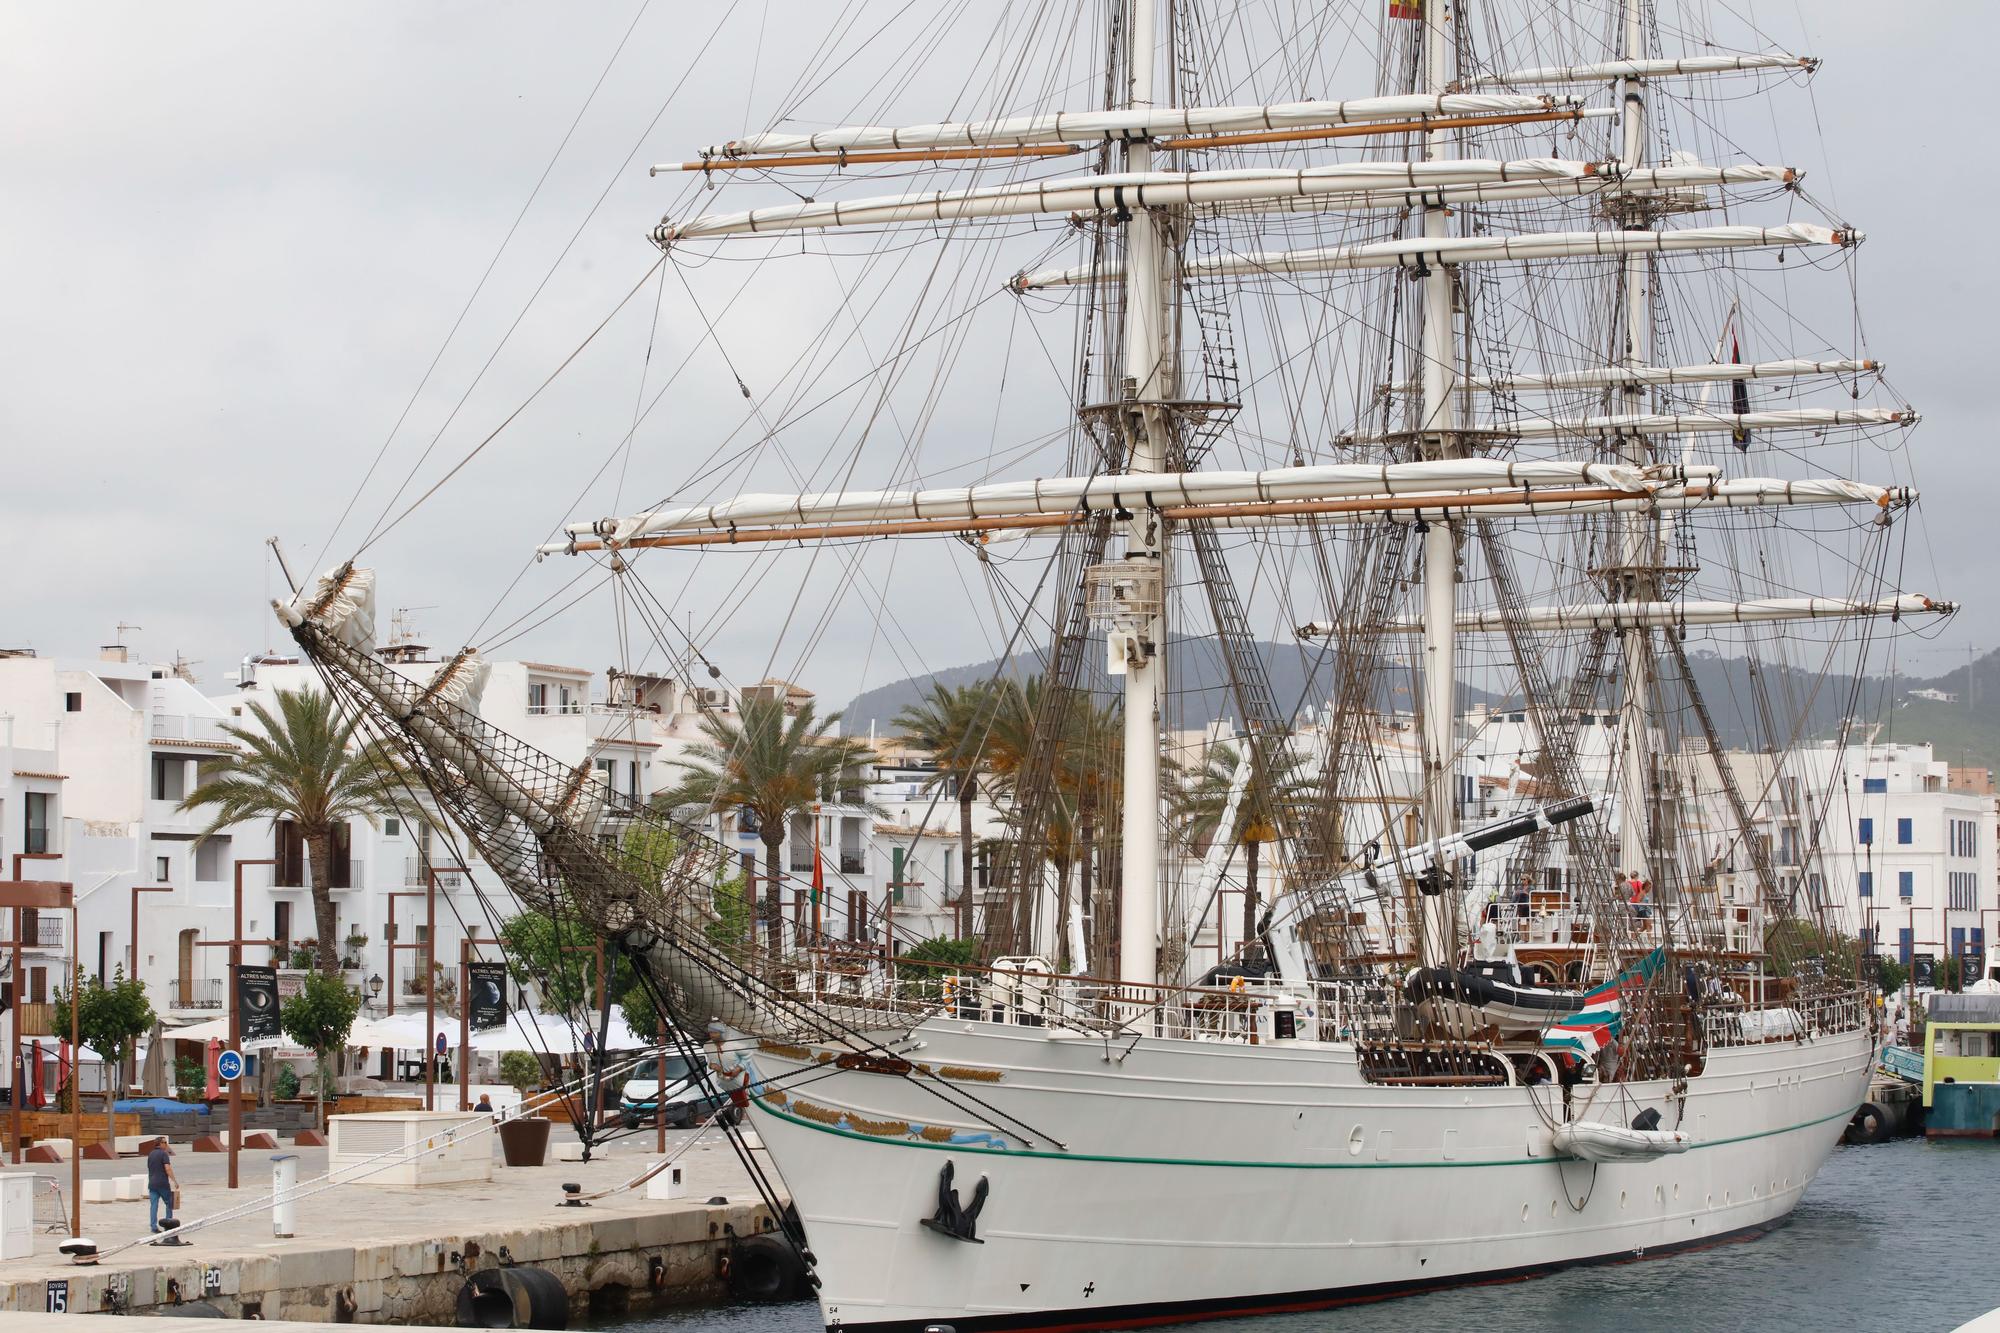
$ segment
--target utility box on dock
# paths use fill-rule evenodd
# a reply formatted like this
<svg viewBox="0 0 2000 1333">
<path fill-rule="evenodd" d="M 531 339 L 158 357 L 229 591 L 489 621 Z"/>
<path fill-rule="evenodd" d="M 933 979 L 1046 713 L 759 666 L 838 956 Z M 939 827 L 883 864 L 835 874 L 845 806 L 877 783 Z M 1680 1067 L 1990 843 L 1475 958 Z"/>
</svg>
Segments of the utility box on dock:
<svg viewBox="0 0 2000 1333">
<path fill-rule="evenodd" d="M 32 1257 L 33 1252 L 35 1175 L 29 1172 L 0 1173 L 0 1260 Z"/>
<path fill-rule="evenodd" d="M 492 1117 L 485 1112 L 393 1111 L 330 1117 L 328 1169 L 337 1183 L 408 1187 L 490 1180 L 492 1176 Z"/>
<path fill-rule="evenodd" d="M 651 1200 L 671 1200 L 685 1197 L 685 1185 L 682 1166 L 676 1163 L 667 1166 L 648 1180 L 645 1187 L 645 1197 Z"/>
</svg>

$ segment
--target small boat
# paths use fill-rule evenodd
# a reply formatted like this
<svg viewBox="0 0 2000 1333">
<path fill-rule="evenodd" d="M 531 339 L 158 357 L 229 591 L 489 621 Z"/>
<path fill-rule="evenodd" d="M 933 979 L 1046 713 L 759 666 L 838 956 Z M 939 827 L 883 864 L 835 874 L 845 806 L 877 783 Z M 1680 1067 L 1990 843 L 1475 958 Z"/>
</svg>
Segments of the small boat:
<svg viewBox="0 0 2000 1333">
<path fill-rule="evenodd" d="M 1553 1146 L 1559 1152 L 1589 1161 L 1602 1163 L 1650 1160 L 1661 1156 L 1686 1152 L 1692 1143 L 1689 1135 L 1677 1130 L 1631 1128 L 1598 1122 L 1579 1121 L 1559 1126 L 1552 1135 Z"/>
<path fill-rule="evenodd" d="M 1537 1032 L 1579 1010 L 1585 991 L 1525 985 L 1517 968 L 1505 963 L 1477 962 L 1463 968 L 1426 967 L 1412 971 L 1404 982 L 1405 998 L 1429 1018 L 1450 1031 L 1464 1031 L 1494 1027 L 1505 1033 Z"/>
</svg>

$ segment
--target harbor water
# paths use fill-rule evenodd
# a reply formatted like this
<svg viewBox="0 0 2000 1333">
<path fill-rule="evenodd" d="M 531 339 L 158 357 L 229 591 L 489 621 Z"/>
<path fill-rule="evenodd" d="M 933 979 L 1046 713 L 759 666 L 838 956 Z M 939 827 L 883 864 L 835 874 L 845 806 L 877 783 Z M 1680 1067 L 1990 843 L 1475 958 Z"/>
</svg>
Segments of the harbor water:
<svg viewBox="0 0 2000 1333">
<path fill-rule="evenodd" d="M 1877 1146 L 1839 1148 L 1785 1227 L 1757 1240 L 1650 1260 L 1580 1268 L 1525 1282 L 1454 1289 L 1366 1306 L 1183 1327 L 1257 1333 L 1401 1333 L 1408 1329 L 1476 1329 L 1483 1333 L 1620 1333 L 1635 1328 L 1676 1329 L 1699 1333 L 1766 1333 L 1782 1327 L 1812 1333 L 1944 1333 L 2000 1305 L 2000 1144 L 1911 1140 Z M 816 1304 L 712 1307 L 638 1318 L 611 1325 L 625 1333 L 816 1333 L 820 1326 Z"/>
</svg>

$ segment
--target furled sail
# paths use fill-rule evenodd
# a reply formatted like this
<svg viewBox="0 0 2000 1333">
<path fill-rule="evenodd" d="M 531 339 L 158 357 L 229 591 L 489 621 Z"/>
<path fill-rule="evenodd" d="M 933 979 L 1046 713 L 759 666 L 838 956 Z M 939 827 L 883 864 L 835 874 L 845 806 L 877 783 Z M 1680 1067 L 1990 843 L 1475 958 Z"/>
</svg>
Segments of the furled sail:
<svg viewBox="0 0 2000 1333">
<path fill-rule="evenodd" d="M 1861 243 L 1862 234 L 1802 222 L 1771 227 L 1723 226 L 1669 230 L 1588 231 L 1529 234 L 1509 237 L 1409 238 L 1350 246 L 1317 247 L 1285 251 L 1230 253 L 1190 260 L 1182 269 L 1188 277 L 1216 277 L 1401 267 L 1419 269 L 1432 265 L 1688 252 L 1747 248 L 1850 247 Z M 1123 276 L 1119 267 L 1086 265 L 1024 273 L 1010 283 L 1018 291 L 1116 281 Z"/>
<path fill-rule="evenodd" d="M 651 534 L 685 530 L 725 530 L 750 524 L 826 522 L 831 520 L 961 518 L 1236 502 L 1259 502 L 1344 496 L 1391 495 L 1472 489 L 1591 485 L 1640 494 L 1651 484 L 1641 470 L 1618 464 L 1527 461 L 1453 460 L 1382 464 L 1337 464 L 1237 472 L 1125 474 L 1056 478 L 919 491 L 846 491 L 799 495 L 745 495 L 718 504 L 682 507 L 565 526 L 570 534 L 609 537 L 616 543 Z"/>
<path fill-rule="evenodd" d="M 1078 212 L 1365 194 L 1374 190 L 1406 191 L 1425 187 L 1488 182 L 1562 181 L 1616 170 L 1607 164 L 1551 158 L 1517 160 L 1457 159 L 1427 162 L 1354 162 L 1295 169 L 1238 169 L 1178 172 L 1140 172 L 1058 177 L 928 194 L 797 203 L 662 222 L 652 234 L 659 245 L 709 237 L 921 222 L 951 222 L 1026 215 L 1064 215 Z"/>
<path fill-rule="evenodd" d="M 1460 93 L 1439 95 L 1399 95 L 1340 100 L 1311 100 L 1265 106 L 1223 106 L 1169 109 L 1138 107 L 1082 112 L 1062 112 L 971 122 L 945 122 L 904 127 L 848 126 L 805 134 L 761 133 L 702 149 L 704 156 L 721 157 L 830 151 L 1080 143 L 1414 119 L 1426 117 L 1513 113 L 1551 109 L 1557 104 L 1546 96 Z"/>
<path fill-rule="evenodd" d="M 1686 57 L 1675 59 L 1625 59 L 1571 65 L 1524 68 L 1470 78 L 1460 81 L 1464 88 L 1489 88 L 1602 83 L 1627 79 L 1653 79 L 1773 70 L 1815 71 L 1819 63 L 1816 58 L 1783 54 L 1746 54 Z"/>
<path fill-rule="evenodd" d="M 1458 615 L 1455 622 L 1459 632 L 1580 631 L 1692 627 L 1871 617 L 1894 618 L 1918 615 L 1951 615 L 1957 604 L 1917 594 L 1900 594 L 1868 601 L 1817 597 L 1751 599 L 1740 601 L 1670 601 L 1612 602 L 1528 607 L 1514 612 L 1492 609 Z M 1329 637 L 1337 632 L 1336 626 L 1315 622 L 1299 627 L 1300 638 Z M 1420 633 L 1421 625 L 1414 621 L 1392 621 L 1382 627 L 1388 633 Z"/>
</svg>

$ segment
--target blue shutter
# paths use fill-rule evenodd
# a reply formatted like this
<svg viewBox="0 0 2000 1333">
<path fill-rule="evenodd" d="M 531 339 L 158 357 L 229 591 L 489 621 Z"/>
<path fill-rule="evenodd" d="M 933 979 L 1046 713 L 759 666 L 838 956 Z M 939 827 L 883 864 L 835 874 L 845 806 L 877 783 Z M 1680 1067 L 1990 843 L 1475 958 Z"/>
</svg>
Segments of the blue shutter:
<svg viewBox="0 0 2000 1333">
<path fill-rule="evenodd" d="M 1873 845 L 1874 822 L 1872 818 L 1861 818 L 1858 822 L 1858 842 L 1862 845 Z"/>
<path fill-rule="evenodd" d="M 1909 818 L 1898 818 L 1897 823 L 1897 844 L 1907 845 L 1913 842 L 1913 821 Z"/>
<path fill-rule="evenodd" d="M 1914 876 L 1913 871 L 1898 871 L 1898 896 L 1903 899 L 1909 899 L 1913 897 L 1913 886 Z"/>
<path fill-rule="evenodd" d="M 1861 871 L 1858 877 L 1858 896 L 1864 898 L 1873 898 L 1873 871 Z"/>
<path fill-rule="evenodd" d="M 1900 963 L 1907 967 L 1913 962 L 1913 937 L 1911 928 L 1898 928 L 1898 951 Z"/>
<path fill-rule="evenodd" d="M 1886 778 L 1879 777 L 1875 778 L 1863 778 L 1863 794 L 1886 794 L 1887 788 Z"/>
</svg>

